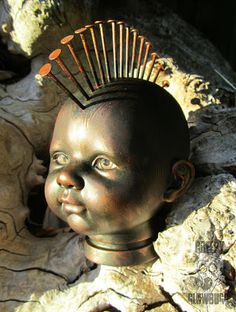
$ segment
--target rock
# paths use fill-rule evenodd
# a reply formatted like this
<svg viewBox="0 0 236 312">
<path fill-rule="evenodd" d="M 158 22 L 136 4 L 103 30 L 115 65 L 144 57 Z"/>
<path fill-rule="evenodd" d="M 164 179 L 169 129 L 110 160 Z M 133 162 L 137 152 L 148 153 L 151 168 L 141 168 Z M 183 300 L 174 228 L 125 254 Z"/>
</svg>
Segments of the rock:
<svg viewBox="0 0 236 312">
<path fill-rule="evenodd" d="M 193 114 L 190 114 L 189 122 L 190 128 L 190 133 L 192 137 L 192 159 L 198 171 L 205 175 L 210 174 L 214 174 L 226 172 L 229 172 L 235 175 L 236 171 L 236 147 L 235 143 L 236 139 L 236 107 L 229 107 L 226 105 L 210 105 Z"/>
<path fill-rule="evenodd" d="M 118 311 L 146 311 L 158 304 L 154 311 L 165 311 L 163 307 L 168 306 L 169 311 L 197 311 L 207 306 L 209 311 L 215 311 L 216 306 L 222 311 L 232 311 L 232 307 L 236 307 L 234 298 L 229 295 L 235 291 L 235 259 L 231 256 L 235 252 L 236 230 L 236 179 L 230 175 L 222 174 L 217 176 L 196 179 L 193 186 L 174 208 L 167 219 L 167 229 L 159 234 L 155 247 L 160 259 L 151 264 L 129 267 L 115 267 L 99 266 L 94 270 L 84 274 L 74 283 L 64 288 L 63 291 L 54 289 L 49 291 L 42 295 L 32 294 L 31 300 L 36 302 L 27 303 L 18 308 L 17 311 L 55 311 L 73 311 L 76 305 L 76 311 L 87 312 L 110 307 L 114 308 Z M 199 192 L 202 196 L 199 202 Z"/>
<path fill-rule="evenodd" d="M 85 312 L 96 311 L 106 311 L 106 310 L 131 312 L 134 311 L 145 311 L 152 307 L 157 303 L 160 310 L 153 311 L 162 311 L 162 306 L 169 307 L 171 311 L 178 311 L 168 302 L 168 298 L 163 294 L 161 288 L 151 279 L 148 271 L 151 267 L 146 265 L 120 268 L 114 267 L 100 266 L 96 269 L 83 275 L 75 284 L 71 285 L 67 290 L 61 291 L 55 289 L 46 293 L 41 297 L 33 295 L 32 299 L 38 302 L 35 304 L 31 303 L 30 305 L 26 304 L 16 310 L 19 311 L 40 311 L 45 309 L 48 311 L 74 311 L 75 306 L 77 311 Z M 142 287 L 138 286 L 142 283 Z"/>
<path fill-rule="evenodd" d="M 236 180 L 233 176 L 225 174 L 197 179 L 189 191 L 179 202 L 169 216 L 167 220 L 167 230 L 159 234 L 156 244 L 156 249 L 160 258 L 153 267 L 163 273 L 163 277 L 162 288 L 171 295 L 173 299 L 183 310 L 192 311 L 204 310 L 207 302 L 208 311 L 221 311 L 232 311 L 230 307 L 231 305 L 236 308 L 235 298 L 230 298 L 230 293 L 234 293 L 236 285 L 234 279 L 235 263 L 232 257 L 232 250 L 235 250 L 236 232 Z M 225 275 L 225 261 L 227 261 L 227 272 L 232 276 L 231 280 Z M 198 297 L 205 295 L 205 302 Z"/>
<path fill-rule="evenodd" d="M 236 266 L 235 227 L 235 117 L 235 102 L 234 91 L 228 82 L 234 83 L 235 75 L 215 48 L 191 27 L 157 3 L 147 1 L 144 7 L 141 1 L 128 0 L 122 7 L 118 2 L 107 3 L 105 11 L 103 1 L 19 1 L 5 0 L 0 3 L 0 34 L 10 53 L 21 54 L 30 61 L 31 67 L 30 73 L 14 83 L 7 84 L 3 75 L 0 87 L 0 185 L 0 275 L 3 282 L 0 286 L 0 311 L 85 311 L 160 311 L 231 311 L 235 310 L 235 270 Z M 153 42 L 160 55 L 160 60 L 167 69 L 158 82 L 167 79 L 170 83 L 168 90 L 180 103 L 189 122 L 192 144 L 192 159 L 196 167 L 198 177 L 189 191 L 173 208 L 167 219 L 167 228 L 160 234 L 155 245 L 159 259 L 153 263 L 136 267 L 116 268 L 100 266 L 96 267 L 84 259 L 83 248 L 84 237 L 62 229 L 44 232 L 53 237 L 34 237 L 26 226 L 26 220 L 29 216 L 28 199 L 31 188 L 44 182 L 45 166 L 48 162 L 48 148 L 56 114 L 66 97 L 54 84 L 37 76 L 38 69 L 46 60 L 49 52 L 59 45 L 59 40 L 77 28 L 96 19 L 105 19 L 115 15 L 136 27 Z M 68 55 L 65 60 L 71 67 L 71 60 Z M 209 304 L 200 305 L 202 298 Z M 5 68 L 7 75 L 11 72 Z"/>
</svg>

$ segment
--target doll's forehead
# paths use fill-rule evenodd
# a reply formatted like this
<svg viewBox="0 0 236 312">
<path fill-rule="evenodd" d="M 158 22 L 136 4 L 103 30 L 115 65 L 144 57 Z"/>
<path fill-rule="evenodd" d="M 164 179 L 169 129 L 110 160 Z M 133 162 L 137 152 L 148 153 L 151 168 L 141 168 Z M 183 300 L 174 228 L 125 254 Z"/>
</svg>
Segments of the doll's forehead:
<svg viewBox="0 0 236 312">
<path fill-rule="evenodd" d="M 74 117 L 95 115 L 99 115 L 101 110 L 104 114 L 109 111 L 111 119 L 113 117 L 112 113 L 114 109 L 117 110 L 116 115 L 118 119 L 121 114 L 129 114 L 131 112 L 137 116 L 138 114 L 147 119 L 152 119 L 153 115 L 159 115 L 166 119 L 177 110 L 173 107 L 178 105 L 174 98 L 171 96 L 162 88 L 149 82 L 136 80 L 122 81 L 112 83 L 95 91 L 91 99 L 87 100 L 85 104 L 84 109 L 82 109 L 70 99 L 65 104 L 61 111 L 69 109 Z M 76 95 L 78 97 L 77 92 Z"/>
<path fill-rule="evenodd" d="M 60 136 L 66 138 L 66 132 L 68 137 L 77 132 L 83 132 L 89 134 L 97 133 L 95 135 L 103 135 L 112 136 L 112 133 L 117 135 L 115 136 L 120 139 L 125 136 L 128 137 L 128 131 L 130 131 L 129 137 L 132 133 L 133 122 L 134 116 L 132 108 L 133 105 L 130 105 L 130 103 L 121 103 L 118 101 L 112 101 L 108 103 L 102 103 L 89 107 L 82 111 L 73 103 L 66 103 L 61 109 L 58 115 L 54 131 L 54 137 L 59 138 Z"/>
<path fill-rule="evenodd" d="M 71 153 L 79 153 L 79 155 L 92 155 L 94 151 L 113 157 L 118 157 L 121 159 L 130 159 L 130 156 L 135 161 L 141 157 L 143 159 L 144 155 L 150 154 L 153 149 L 153 144 L 147 144 L 146 135 L 140 131 L 141 124 L 137 124 L 133 118 L 133 106 L 126 103 L 123 105 L 116 101 L 111 102 L 113 103 L 102 103 L 81 111 L 72 104 L 66 104 L 61 110 L 58 117 L 54 131 L 53 137 L 51 143 L 51 152 L 61 149 L 65 149 Z"/>
<path fill-rule="evenodd" d="M 94 140 L 103 137 L 104 140 L 115 142 L 122 142 L 125 144 L 130 142 L 138 148 L 143 148 L 147 137 L 152 136 L 149 133 L 149 129 L 148 118 L 143 117 L 144 113 L 142 109 L 137 109 L 135 101 L 123 100 L 114 100 L 108 102 L 97 104 L 87 108 L 81 111 L 75 103 L 66 103 L 62 108 L 58 116 L 54 131 L 53 139 L 64 141 L 69 140 L 73 137 L 84 138 L 91 140 Z M 155 128 L 159 127 L 157 123 Z M 142 140 L 144 144 L 140 144 Z"/>
<path fill-rule="evenodd" d="M 167 162 L 173 159 L 184 159 L 188 157 L 189 151 L 189 140 L 187 124 L 183 114 L 179 109 L 175 102 L 167 100 L 164 104 L 160 99 L 153 98 L 149 103 L 144 103 L 142 97 L 139 99 L 128 99 L 124 97 L 115 99 L 110 97 L 106 101 L 102 100 L 87 106 L 83 111 L 76 104 L 71 101 L 65 103 L 59 113 L 54 130 L 51 146 L 59 144 L 64 146 L 69 145 L 73 151 L 77 145 L 82 142 L 86 145 L 103 145 L 116 152 L 120 150 L 125 154 L 129 154 L 143 156 L 148 155 L 160 160 L 166 159 Z"/>
<path fill-rule="evenodd" d="M 72 102 L 68 102 L 63 105 L 58 115 L 57 119 L 57 123 L 66 123 L 68 124 L 73 121 L 78 122 L 98 121 L 99 119 L 103 123 L 109 124 L 121 120 L 126 123 L 129 120 L 134 119 L 130 116 L 134 116 L 137 111 L 135 108 L 136 104 L 135 101 L 132 101 L 124 99 L 119 100 L 113 100 L 101 102 L 86 108 L 85 110 L 80 110 L 77 105 Z"/>
<path fill-rule="evenodd" d="M 116 136 L 117 140 L 124 141 L 129 138 L 134 138 L 139 137 L 140 140 L 145 141 L 150 141 L 149 143 L 153 145 L 153 142 L 157 143 L 164 134 L 163 123 L 164 116 L 152 109 L 148 109 L 141 103 L 134 99 L 115 99 L 107 101 L 102 101 L 88 107 L 84 110 L 80 110 L 76 104 L 72 102 L 65 103 L 61 109 L 57 118 L 56 124 L 53 137 L 60 138 L 60 136 L 66 139 L 65 131 L 68 137 L 73 133 L 80 131 L 92 135 L 96 132 L 96 136 L 100 135 L 109 137 Z"/>
</svg>

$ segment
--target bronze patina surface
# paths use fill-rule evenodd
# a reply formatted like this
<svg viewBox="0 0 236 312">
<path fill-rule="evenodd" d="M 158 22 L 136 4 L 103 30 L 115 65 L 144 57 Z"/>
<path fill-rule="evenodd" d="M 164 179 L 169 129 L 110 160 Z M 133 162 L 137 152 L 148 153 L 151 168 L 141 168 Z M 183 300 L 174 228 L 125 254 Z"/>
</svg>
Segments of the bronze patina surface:
<svg viewBox="0 0 236 312">
<path fill-rule="evenodd" d="M 187 123 L 179 104 L 164 88 L 169 88 L 169 83 L 164 76 L 165 68 L 163 63 L 159 62 L 159 54 L 152 52 L 152 44 L 134 28 L 121 21 L 110 20 L 108 21 L 99 21 L 76 30 L 74 34 L 61 39 L 61 45 L 67 45 L 76 66 L 79 70 L 80 76 L 75 78 L 73 72 L 62 58 L 62 49 L 56 49 L 49 55 L 49 59 L 58 65 L 69 81 L 78 87 L 78 92 L 74 94 L 54 75 L 50 64 L 44 65 L 40 71 L 41 76 L 48 76 L 70 97 L 62 107 L 57 118 L 50 149 L 51 161 L 45 188 L 47 202 L 52 211 L 76 232 L 86 234 L 85 251 L 86 257 L 99 264 L 116 265 L 135 265 L 153 260 L 156 256 L 152 242 L 156 239 L 159 230 L 158 221 L 160 209 L 165 208 L 165 204 L 173 202 L 187 190 L 194 175 L 194 168 L 188 160 L 189 154 L 189 137 Z M 72 42 L 76 36 L 82 52 L 78 54 Z M 85 62 L 81 62 L 83 54 Z M 79 82 L 83 78 L 84 84 Z"/>
<path fill-rule="evenodd" d="M 70 99 L 62 107 L 56 122 L 50 149 L 51 158 L 50 169 L 46 183 L 46 198 L 49 206 L 57 216 L 66 221 L 75 232 L 87 234 L 88 238 L 85 246 L 86 256 L 93 262 L 110 265 L 132 265 L 150 261 L 156 256 L 153 247 L 152 242 L 158 231 L 151 226 L 152 220 L 164 204 L 176 200 L 188 187 L 192 179 L 194 171 L 192 166 L 187 160 L 189 152 L 189 139 L 187 123 L 180 107 L 173 97 L 162 88 L 152 83 L 136 79 L 122 79 L 97 90 L 87 103 L 86 109 L 82 110 Z"/>
</svg>

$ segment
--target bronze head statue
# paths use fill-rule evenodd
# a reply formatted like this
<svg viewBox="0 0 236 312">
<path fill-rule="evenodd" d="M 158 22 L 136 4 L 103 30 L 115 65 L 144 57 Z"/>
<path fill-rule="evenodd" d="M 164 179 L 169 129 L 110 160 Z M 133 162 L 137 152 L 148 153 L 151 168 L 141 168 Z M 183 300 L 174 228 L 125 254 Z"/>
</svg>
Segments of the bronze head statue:
<svg viewBox="0 0 236 312">
<path fill-rule="evenodd" d="M 152 245 L 158 229 L 153 230 L 151 224 L 153 219 L 164 204 L 173 202 L 187 190 L 194 175 L 194 168 L 188 160 L 189 154 L 189 137 L 187 123 L 180 107 L 176 101 L 165 89 L 150 81 L 139 78 L 138 74 L 126 77 L 118 74 L 121 64 L 114 66 L 113 74 L 117 71 L 117 78 L 111 77 L 100 74 L 101 86 L 96 89 L 96 78 L 95 85 L 91 84 L 94 89 L 91 96 L 85 100 L 86 106 L 66 89 L 70 97 L 62 107 L 57 118 L 50 149 L 51 162 L 45 188 L 46 198 L 49 206 L 55 214 L 66 222 L 75 232 L 86 234 L 85 253 L 88 258 L 97 263 L 111 265 L 132 265 L 150 261 L 157 256 Z M 113 39 L 115 34 L 113 25 L 122 25 L 111 21 Z M 113 66 L 116 61 L 113 48 Z M 133 69 L 138 70 L 133 63 Z"/>
</svg>

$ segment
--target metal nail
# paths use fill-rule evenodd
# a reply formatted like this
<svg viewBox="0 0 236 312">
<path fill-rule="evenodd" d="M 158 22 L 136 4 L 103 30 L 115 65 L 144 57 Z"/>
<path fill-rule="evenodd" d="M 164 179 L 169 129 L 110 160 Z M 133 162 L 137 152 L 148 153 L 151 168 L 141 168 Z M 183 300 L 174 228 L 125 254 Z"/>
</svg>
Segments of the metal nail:
<svg viewBox="0 0 236 312">
<path fill-rule="evenodd" d="M 78 67 L 80 72 L 84 77 L 91 91 L 94 91 L 94 88 L 90 80 L 84 67 L 82 62 L 81 61 L 79 57 L 76 53 L 72 43 L 72 41 L 74 37 L 74 35 L 70 35 L 61 39 L 61 44 L 66 45 L 71 53 L 74 60 Z"/>
<path fill-rule="evenodd" d="M 125 77 L 128 78 L 129 76 L 129 49 L 130 33 L 130 27 L 128 26 L 125 27 L 126 33 L 126 38 L 125 53 Z"/>
<path fill-rule="evenodd" d="M 80 84 L 75 78 L 61 58 L 60 56 L 62 51 L 60 50 L 62 49 L 55 49 L 49 56 L 49 60 L 54 61 L 57 63 L 57 64 L 62 70 L 68 78 L 70 80 L 74 83 L 76 87 L 78 87 L 81 92 L 86 99 L 89 99 L 89 97 L 88 95 Z"/>
<path fill-rule="evenodd" d="M 94 27 L 93 25 L 86 25 L 85 28 L 89 29 L 91 34 L 93 44 L 97 61 L 98 65 L 99 72 L 100 74 L 100 78 L 103 85 L 105 84 L 105 77 L 102 65 L 98 48 L 97 40 L 96 37 Z"/>
<path fill-rule="evenodd" d="M 153 79 L 153 82 L 157 83 L 156 82 L 161 71 L 164 71 L 164 68 L 162 64 L 158 64 L 155 75 Z"/>
<path fill-rule="evenodd" d="M 75 34 L 79 34 L 81 39 L 86 56 L 91 72 L 95 83 L 95 87 L 98 88 L 99 88 L 99 83 L 96 72 L 94 64 L 91 56 L 90 53 L 89 47 L 88 47 L 86 39 L 84 34 L 86 30 L 85 26 L 84 28 L 81 28 L 75 31 Z"/>
<path fill-rule="evenodd" d="M 123 38 L 124 22 L 121 21 L 116 24 L 119 25 L 119 36 L 120 40 L 119 45 L 120 49 L 119 50 L 119 77 L 122 78 L 123 78 Z"/>
<path fill-rule="evenodd" d="M 146 70 L 147 60 L 148 60 L 149 52 L 152 47 L 151 43 L 149 42 L 145 42 L 146 48 L 143 62 L 142 66 L 142 70 L 140 74 L 140 78 L 139 76 L 140 79 L 144 79 L 144 75 Z"/>
<path fill-rule="evenodd" d="M 139 36 L 138 39 L 140 39 L 140 45 L 138 57 L 137 68 L 137 72 L 136 77 L 139 78 L 140 70 L 142 56 L 143 52 L 143 48 L 145 39 L 144 36 Z"/>
<path fill-rule="evenodd" d="M 132 29 L 131 32 L 133 35 L 132 51 L 131 61 L 130 74 L 131 77 L 134 77 L 134 67 L 135 63 L 136 51 L 137 39 L 137 35 L 138 33 L 136 29 Z"/>
<path fill-rule="evenodd" d="M 113 54 L 113 58 L 114 74 L 114 79 L 117 79 L 118 75 L 117 70 L 117 51 L 116 34 L 116 21 L 114 20 L 108 20 L 107 23 L 111 24 L 112 28 L 112 38 Z"/>
<path fill-rule="evenodd" d="M 168 80 L 163 80 L 162 82 L 162 86 L 163 88 L 171 86 L 170 85 L 170 84 Z"/>
<path fill-rule="evenodd" d="M 48 63 L 42 66 L 39 71 L 39 75 L 42 77 L 44 77 L 46 76 L 52 80 L 68 95 L 82 110 L 85 109 L 85 106 L 69 91 L 58 79 L 51 71 L 52 67 L 52 65 Z"/>
<path fill-rule="evenodd" d="M 95 25 L 99 25 L 100 34 L 101 38 L 102 47 L 103 51 L 104 60 L 106 72 L 106 77 L 108 82 L 112 81 L 111 80 L 110 69 L 108 58 L 108 55 L 107 50 L 105 37 L 104 32 L 103 26 L 104 22 L 102 21 L 95 21 Z"/>
<path fill-rule="evenodd" d="M 155 64 L 156 59 L 158 58 L 158 54 L 154 52 L 154 53 L 151 54 L 151 64 L 149 68 L 147 73 L 147 77 L 146 80 L 149 80 L 151 76 L 152 71 Z"/>
</svg>

